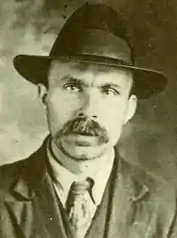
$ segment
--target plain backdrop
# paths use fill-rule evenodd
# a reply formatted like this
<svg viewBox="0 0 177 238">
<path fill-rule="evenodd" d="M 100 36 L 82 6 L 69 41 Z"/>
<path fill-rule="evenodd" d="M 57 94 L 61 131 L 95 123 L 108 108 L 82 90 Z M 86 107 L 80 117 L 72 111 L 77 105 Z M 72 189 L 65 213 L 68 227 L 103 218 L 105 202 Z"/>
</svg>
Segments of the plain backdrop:
<svg viewBox="0 0 177 238">
<path fill-rule="evenodd" d="M 130 162 L 141 164 L 144 168 L 173 181 L 176 181 L 177 142 L 176 144 L 177 122 L 177 2 L 174 0 L 143 0 L 103 0 L 102 2 L 107 4 L 118 10 L 123 16 L 129 27 L 135 47 L 136 61 L 136 65 L 144 67 L 149 67 L 158 70 L 162 70 L 168 77 L 168 84 L 164 92 L 150 99 L 139 101 L 138 105 L 137 114 L 125 128 L 119 147 L 122 155 Z M 66 20 L 75 9 L 83 4 L 86 1 L 80 0 L 8 0 L 4 1 L 0 1 L 0 164 L 8 163 L 25 158 L 39 147 L 48 133 L 44 109 L 38 99 L 36 87 L 24 79 L 14 70 L 12 61 L 14 56 L 21 53 L 47 55 L 58 33 Z"/>
</svg>

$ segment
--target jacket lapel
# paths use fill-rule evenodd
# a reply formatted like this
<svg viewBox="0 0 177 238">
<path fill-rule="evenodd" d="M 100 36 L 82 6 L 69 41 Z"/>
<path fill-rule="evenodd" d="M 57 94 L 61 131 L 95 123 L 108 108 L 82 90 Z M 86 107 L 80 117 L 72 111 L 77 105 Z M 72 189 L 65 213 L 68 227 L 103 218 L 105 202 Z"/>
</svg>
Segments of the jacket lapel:
<svg viewBox="0 0 177 238">
<path fill-rule="evenodd" d="M 106 233 L 105 237 L 110 238 L 120 237 L 123 238 L 130 238 L 128 237 L 135 238 L 140 238 L 144 237 L 145 228 L 144 225 L 143 218 L 141 215 L 138 219 L 136 216 L 138 207 L 143 200 L 149 192 L 149 190 L 147 186 L 139 181 L 141 177 L 136 181 L 133 173 L 131 170 L 131 166 L 127 163 L 121 159 L 118 159 L 118 155 L 116 160 L 119 160 L 118 165 L 119 166 L 115 166 L 113 173 L 114 173 L 114 180 L 112 186 L 112 191 L 109 192 L 112 196 L 110 203 L 109 211 L 107 219 L 107 226 Z M 148 215 L 148 211 L 147 211 L 146 218 Z"/>
<path fill-rule="evenodd" d="M 22 234 L 25 234 L 21 237 L 37 237 L 35 238 L 41 237 L 45 238 L 56 237 L 66 237 L 65 230 L 61 213 L 59 207 L 58 202 L 53 186 L 51 179 L 48 173 L 47 164 L 47 158 L 46 147 L 45 142 L 41 149 L 30 157 L 28 161 L 23 168 L 13 188 L 14 197 L 16 201 L 15 203 L 11 202 L 8 203 L 8 207 L 12 214 L 15 214 L 15 218 L 17 225 L 21 231 Z"/>
<path fill-rule="evenodd" d="M 62 215 L 60 211 L 57 197 L 54 190 L 50 176 L 47 173 L 46 176 L 41 187 L 39 188 L 33 201 L 33 204 L 35 204 L 37 210 L 41 220 L 44 226 L 45 232 L 48 236 L 46 237 L 66 237 L 65 228 L 63 224 L 63 222 Z"/>
</svg>

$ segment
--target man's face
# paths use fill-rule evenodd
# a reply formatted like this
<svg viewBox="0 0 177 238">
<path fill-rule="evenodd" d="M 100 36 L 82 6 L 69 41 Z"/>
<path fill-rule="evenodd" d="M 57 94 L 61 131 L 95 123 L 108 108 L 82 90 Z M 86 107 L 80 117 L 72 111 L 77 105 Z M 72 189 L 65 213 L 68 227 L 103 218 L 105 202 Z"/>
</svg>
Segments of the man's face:
<svg viewBox="0 0 177 238">
<path fill-rule="evenodd" d="M 116 144 L 120 137 L 123 125 L 133 116 L 136 108 L 136 95 L 130 95 L 130 91 L 132 86 L 132 76 L 130 72 L 120 69 L 111 68 L 103 66 L 94 65 L 75 62 L 63 62 L 55 60 L 51 64 L 48 77 L 48 90 L 47 88 L 46 106 L 49 129 L 51 133 L 54 142 L 59 149 L 71 158 L 75 160 L 90 160 L 98 157 L 102 155 Z"/>
</svg>

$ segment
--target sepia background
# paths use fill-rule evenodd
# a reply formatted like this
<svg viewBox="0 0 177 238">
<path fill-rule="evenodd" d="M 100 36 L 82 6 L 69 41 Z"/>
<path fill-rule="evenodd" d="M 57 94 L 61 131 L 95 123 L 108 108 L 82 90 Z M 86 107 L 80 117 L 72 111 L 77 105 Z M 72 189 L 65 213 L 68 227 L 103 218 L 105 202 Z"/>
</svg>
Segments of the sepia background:
<svg viewBox="0 0 177 238">
<path fill-rule="evenodd" d="M 121 152 L 125 158 L 133 163 L 140 163 L 144 168 L 173 181 L 177 180 L 177 140 L 176 142 L 177 132 L 177 4 L 175 0 L 146 0 L 142 1 L 138 0 L 102 0 L 102 2 L 113 7 L 121 12 L 129 27 L 132 34 L 132 38 L 135 46 L 136 64 L 143 67 L 149 67 L 159 70 L 163 70 L 169 79 L 168 85 L 164 92 L 148 100 L 139 101 L 137 113 L 133 119 L 125 128 L 121 142 L 119 146 Z M 44 109 L 38 100 L 36 87 L 24 79 L 14 70 L 12 61 L 14 56 L 20 53 L 35 54 L 40 54 L 44 55 L 48 54 L 53 43 L 59 31 L 71 13 L 86 1 L 79 0 L 7 0 L 5 1 L 0 1 L 0 164 L 9 163 L 26 157 L 39 147 L 47 134 L 48 133 Z"/>
</svg>

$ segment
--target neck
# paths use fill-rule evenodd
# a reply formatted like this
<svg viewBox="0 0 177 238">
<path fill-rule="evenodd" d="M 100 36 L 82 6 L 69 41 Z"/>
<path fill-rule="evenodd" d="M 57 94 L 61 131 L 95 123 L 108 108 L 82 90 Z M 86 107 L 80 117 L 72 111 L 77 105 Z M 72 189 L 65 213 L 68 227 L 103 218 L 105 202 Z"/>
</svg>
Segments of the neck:
<svg viewBox="0 0 177 238">
<path fill-rule="evenodd" d="M 60 163 L 71 172 L 75 174 L 79 174 L 80 175 L 89 173 L 89 171 L 96 171 L 108 160 L 109 160 L 114 157 L 114 149 L 112 148 L 108 149 L 103 155 L 98 158 L 96 158 L 92 160 L 88 160 L 80 161 L 82 160 L 77 161 L 64 154 L 56 145 L 52 139 L 51 144 L 51 149 L 54 156 L 56 160 Z"/>
</svg>

